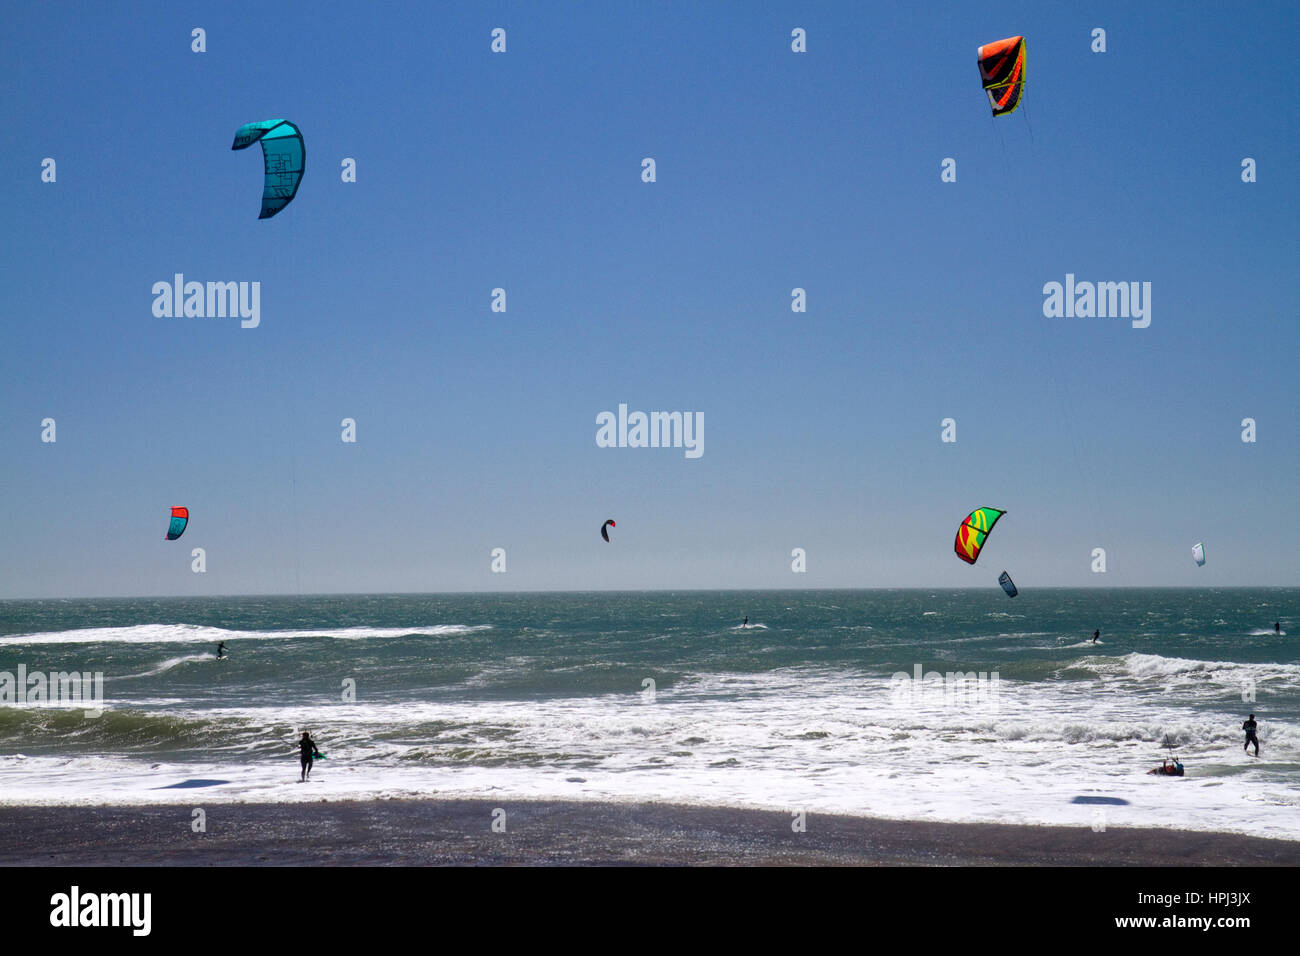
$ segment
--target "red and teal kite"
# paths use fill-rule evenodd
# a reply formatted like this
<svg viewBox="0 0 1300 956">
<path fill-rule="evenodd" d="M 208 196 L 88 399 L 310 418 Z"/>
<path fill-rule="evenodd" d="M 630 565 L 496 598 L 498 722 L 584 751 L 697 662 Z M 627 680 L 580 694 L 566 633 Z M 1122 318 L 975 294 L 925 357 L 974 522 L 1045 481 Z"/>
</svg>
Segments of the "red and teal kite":
<svg viewBox="0 0 1300 956">
<path fill-rule="evenodd" d="M 988 535 L 1005 511 L 993 508 L 983 507 L 971 512 L 959 527 L 954 544 L 954 550 L 958 557 L 973 566 L 976 562 Z"/>
<path fill-rule="evenodd" d="M 175 540 L 181 537 L 187 526 L 189 518 L 188 507 L 172 507 L 170 523 L 166 538 L 168 540 Z"/>
</svg>

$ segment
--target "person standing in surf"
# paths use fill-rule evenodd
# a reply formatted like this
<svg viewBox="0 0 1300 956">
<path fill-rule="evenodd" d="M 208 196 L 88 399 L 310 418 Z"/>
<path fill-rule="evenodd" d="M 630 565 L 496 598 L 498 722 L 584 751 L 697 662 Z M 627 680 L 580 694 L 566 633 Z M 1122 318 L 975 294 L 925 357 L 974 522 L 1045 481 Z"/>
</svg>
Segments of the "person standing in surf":
<svg viewBox="0 0 1300 956">
<path fill-rule="evenodd" d="M 748 625 L 748 618 L 746 615 L 742 624 L 742 627 L 747 627 Z"/>
<path fill-rule="evenodd" d="M 1275 634 L 1281 635 L 1280 634 L 1280 622 L 1275 622 Z"/>
<path fill-rule="evenodd" d="M 1099 629 L 1095 629 L 1092 641 L 1093 644 L 1097 643 L 1099 636 Z"/>
<path fill-rule="evenodd" d="M 218 645 L 216 652 L 217 659 L 221 659 L 224 657 L 224 653 L 226 645 L 224 641 L 221 641 Z"/>
<path fill-rule="evenodd" d="M 300 750 L 300 757 L 302 772 L 299 782 L 304 782 L 308 779 L 313 763 L 313 757 L 320 755 L 315 743 L 310 737 L 308 732 L 304 731 L 298 743 Z"/>
<path fill-rule="evenodd" d="M 1246 733 L 1246 740 L 1243 746 L 1243 751 L 1245 751 L 1253 744 L 1255 748 L 1254 756 L 1258 757 L 1259 753 L 1259 744 L 1257 736 L 1257 723 L 1255 720 L 1255 715 L 1252 713 L 1247 721 L 1243 723 L 1242 728 Z"/>
</svg>

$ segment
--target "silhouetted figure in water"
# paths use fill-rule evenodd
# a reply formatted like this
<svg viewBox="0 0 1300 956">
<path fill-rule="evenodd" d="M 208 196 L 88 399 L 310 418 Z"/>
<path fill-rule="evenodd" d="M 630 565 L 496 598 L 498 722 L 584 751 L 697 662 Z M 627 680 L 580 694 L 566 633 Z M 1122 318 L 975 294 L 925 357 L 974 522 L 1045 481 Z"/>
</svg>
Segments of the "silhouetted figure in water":
<svg viewBox="0 0 1300 956">
<path fill-rule="evenodd" d="M 742 627 L 747 627 L 748 625 L 748 618 L 746 615 L 742 624 Z"/>
<path fill-rule="evenodd" d="M 1246 740 L 1243 746 L 1243 751 L 1245 751 L 1253 744 L 1255 748 L 1254 756 L 1258 757 L 1259 753 L 1259 743 L 1257 737 L 1257 723 L 1254 718 L 1256 716 L 1252 713 L 1247 721 L 1243 723 L 1242 729 L 1246 732 Z"/>
<path fill-rule="evenodd" d="M 224 641 L 219 643 L 216 651 L 216 655 L 217 659 L 222 659 L 224 656 L 225 646 L 226 646 Z"/>
<path fill-rule="evenodd" d="M 1279 634 L 1280 636 L 1280 622 L 1275 622 L 1275 634 Z"/>
<path fill-rule="evenodd" d="M 1099 636 L 1099 629 L 1094 631 L 1092 643 L 1097 643 Z"/>
<path fill-rule="evenodd" d="M 314 756 L 320 756 L 319 751 L 307 732 L 304 731 L 298 743 L 300 750 L 300 757 L 302 772 L 300 782 L 306 781 L 311 771 Z"/>
<path fill-rule="evenodd" d="M 1185 776 L 1185 771 L 1183 765 L 1175 758 L 1165 758 L 1161 767 L 1148 771 L 1148 775 Z"/>
</svg>

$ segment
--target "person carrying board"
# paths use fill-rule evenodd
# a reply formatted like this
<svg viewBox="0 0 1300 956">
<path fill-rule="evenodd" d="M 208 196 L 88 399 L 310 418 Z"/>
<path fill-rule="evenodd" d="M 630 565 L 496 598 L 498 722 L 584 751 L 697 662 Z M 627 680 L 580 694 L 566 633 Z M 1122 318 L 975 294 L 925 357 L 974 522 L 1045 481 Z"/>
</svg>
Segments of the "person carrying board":
<svg viewBox="0 0 1300 956">
<path fill-rule="evenodd" d="M 308 732 L 304 731 L 298 743 L 300 750 L 300 757 L 302 772 L 299 782 L 304 782 L 308 779 L 313 763 L 313 757 L 319 757 L 320 753 L 315 744 L 310 737 Z"/>
</svg>

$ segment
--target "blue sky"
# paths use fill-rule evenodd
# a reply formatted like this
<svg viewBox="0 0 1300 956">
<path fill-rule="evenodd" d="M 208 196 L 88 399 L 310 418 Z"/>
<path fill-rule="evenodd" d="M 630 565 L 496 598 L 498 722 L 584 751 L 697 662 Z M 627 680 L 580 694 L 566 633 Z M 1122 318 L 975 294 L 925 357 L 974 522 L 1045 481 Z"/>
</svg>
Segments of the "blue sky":
<svg viewBox="0 0 1300 956">
<path fill-rule="evenodd" d="M 13 11 L 1 40 L 7 145 L 0 156 L 6 210 L 0 354 L 0 596 L 715 587 L 992 587 L 1005 567 L 1021 586 L 1295 585 L 1300 571 L 1296 376 L 1298 139 L 1295 5 L 1097 4 L 1085 11 L 1049 4 L 552 4 L 139 4 L 139 13 L 49 3 Z M 308 164 L 297 199 L 275 219 L 258 222 L 261 152 L 229 150 L 241 124 L 282 116 L 300 125 Z M 214 318 L 155 318 L 151 287 L 178 272 L 195 281 L 260 281 L 261 326 Z M 1151 327 L 1111 318 L 1044 318 L 1042 287 L 1073 272 L 1079 280 L 1151 282 Z M 596 447 L 596 415 L 619 407 L 704 413 L 704 451 Z M 1019 112 L 993 120 L 977 76 L 975 47 L 1017 33 L 1027 37 L 1027 92 Z M 967 511 L 984 504 L 1008 510 L 975 568 L 952 555 L 952 536 Z M 162 540 L 171 504 L 189 505 L 192 524 L 179 543 Z M 508 573 L 490 573 L 492 548 L 506 548 Z M 808 53 L 790 52 L 792 28 L 807 29 Z M 957 443 L 940 442 L 941 418 L 957 419 Z M 507 30 L 508 53 L 488 51 L 494 27 Z M 808 573 L 791 573 L 791 549 L 806 549 Z M 1258 183 L 1241 182 L 1242 158 L 1258 161 Z M 1106 548 L 1108 573 L 1092 573 L 1092 548 Z M 190 52 L 192 28 L 206 29 L 207 53 Z M 642 158 L 656 159 L 657 183 L 640 182 Z M 190 572 L 193 547 L 206 549 L 207 573 Z M 357 183 L 340 181 L 343 157 L 357 160 Z M 1258 442 L 1241 442 L 1242 418 L 1257 420 Z M 508 312 L 489 311 L 494 287 L 506 289 Z M 807 313 L 790 311 L 793 288 L 807 289 Z M 57 160 L 57 183 L 41 182 L 42 158 Z M 344 417 L 357 420 L 357 443 L 339 440 Z M 939 181 L 944 157 L 957 160 L 957 182 Z M 41 443 L 43 418 L 57 421 L 57 443 Z M 1106 29 L 1107 53 L 1091 52 L 1093 28 Z M 597 535 L 607 517 L 619 522 L 611 545 Z M 1210 560 L 1197 569 L 1189 551 L 1200 540 Z"/>
</svg>

